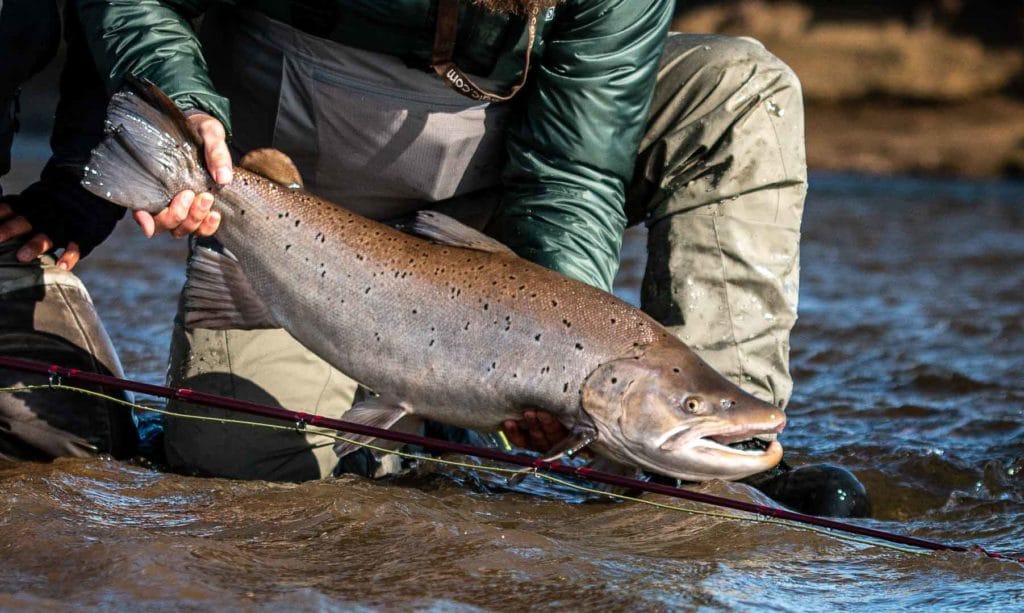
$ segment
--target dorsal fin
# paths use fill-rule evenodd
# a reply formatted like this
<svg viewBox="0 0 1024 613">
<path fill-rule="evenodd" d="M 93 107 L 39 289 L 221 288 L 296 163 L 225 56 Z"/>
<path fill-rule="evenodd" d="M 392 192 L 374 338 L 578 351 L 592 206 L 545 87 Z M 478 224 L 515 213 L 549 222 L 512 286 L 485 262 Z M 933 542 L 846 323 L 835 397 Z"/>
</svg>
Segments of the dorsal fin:
<svg viewBox="0 0 1024 613">
<path fill-rule="evenodd" d="M 260 148 L 248 152 L 242 159 L 239 166 L 289 188 L 303 188 L 303 181 L 297 168 L 291 159 L 285 154 L 278 150 L 270 148 Z"/>
<path fill-rule="evenodd" d="M 515 255 L 513 251 L 498 241 L 474 229 L 459 222 L 453 218 L 435 211 L 423 210 L 416 213 L 415 218 L 410 222 L 399 225 L 399 229 L 415 235 L 423 237 L 441 244 L 485 251 Z"/>
</svg>

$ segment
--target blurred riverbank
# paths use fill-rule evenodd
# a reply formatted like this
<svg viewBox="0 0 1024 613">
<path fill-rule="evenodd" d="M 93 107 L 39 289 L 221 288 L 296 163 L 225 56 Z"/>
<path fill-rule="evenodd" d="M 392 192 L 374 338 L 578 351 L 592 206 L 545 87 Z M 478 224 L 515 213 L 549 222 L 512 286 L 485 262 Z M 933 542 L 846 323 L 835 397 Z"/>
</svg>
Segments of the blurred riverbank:
<svg viewBox="0 0 1024 613">
<path fill-rule="evenodd" d="M 884 174 L 913 174 L 982 177 L 1024 175 L 1024 3 L 993 3 L 974 0 L 858 0 L 850 2 L 741 0 L 728 2 L 687 2 L 672 26 L 674 30 L 755 37 L 791 66 L 801 78 L 806 98 L 808 158 L 812 169 Z"/>
<path fill-rule="evenodd" d="M 729 1 L 693 0 L 681 3 L 673 30 L 755 37 L 789 64 L 801 78 L 805 93 L 808 154 L 810 169 L 887 175 L 902 174 L 975 177 L 1024 177 L 1024 2 L 991 3 L 978 0 L 855 0 L 839 3 L 822 0 L 735 0 Z M 22 138 L 15 140 L 15 162 L 47 157 L 44 142 L 55 103 L 59 58 L 25 88 L 22 100 Z M 8 176 L 4 183 L 8 191 L 16 191 L 19 181 Z"/>
</svg>

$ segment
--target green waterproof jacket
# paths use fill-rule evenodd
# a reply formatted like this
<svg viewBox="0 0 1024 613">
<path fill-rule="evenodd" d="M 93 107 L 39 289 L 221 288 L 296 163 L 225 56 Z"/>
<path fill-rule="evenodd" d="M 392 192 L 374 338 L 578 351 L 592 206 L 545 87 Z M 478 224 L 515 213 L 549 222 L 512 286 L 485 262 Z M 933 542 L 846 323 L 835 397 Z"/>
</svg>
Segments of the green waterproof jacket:
<svg viewBox="0 0 1024 613">
<path fill-rule="evenodd" d="M 647 116 L 657 68 L 674 4 L 673 0 L 565 0 L 541 15 L 528 84 L 512 101 L 518 106 L 507 135 L 508 163 L 503 175 L 504 195 L 498 223 L 500 238 L 523 257 L 599 287 L 610 290 L 625 226 L 624 195 Z M 218 95 L 208 77 L 201 48 L 188 23 L 219 0 L 76 0 L 97 65 L 113 90 L 129 70 L 158 84 L 183 108 L 199 108 L 219 118 L 230 132 L 229 101 Z M 354 47 L 396 55 L 414 67 L 426 67 L 432 48 L 437 0 L 237 0 L 231 3 L 258 11 L 310 33 Z M 454 60 L 466 73 L 514 85 L 521 75 L 527 36 L 524 18 L 491 13 L 471 2 L 462 1 Z"/>
</svg>

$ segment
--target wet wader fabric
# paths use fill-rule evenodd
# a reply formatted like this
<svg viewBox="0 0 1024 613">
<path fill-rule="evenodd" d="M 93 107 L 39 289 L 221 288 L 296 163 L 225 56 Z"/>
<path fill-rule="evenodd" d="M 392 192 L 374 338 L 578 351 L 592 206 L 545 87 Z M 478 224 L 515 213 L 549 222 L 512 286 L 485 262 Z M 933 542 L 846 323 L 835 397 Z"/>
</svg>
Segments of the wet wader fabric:
<svg viewBox="0 0 1024 613">
<path fill-rule="evenodd" d="M 633 219 L 644 218 L 648 226 L 648 260 L 641 292 L 642 308 L 678 336 L 720 372 L 750 393 L 784 408 L 793 390 L 789 367 L 789 336 L 797 315 L 800 225 L 807 185 L 802 94 L 796 74 L 752 39 L 704 35 L 673 34 L 669 37 L 658 78 L 649 125 L 643 141 L 627 206 Z"/>
<path fill-rule="evenodd" d="M 788 333 L 794 318 L 797 241 L 805 182 L 802 140 L 781 142 L 803 134 L 798 84 L 792 73 L 755 43 L 729 37 L 672 37 L 655 94 L 656 107 L 644 143 L 630 200 L 635 217 L 651 223 L 650 258 L 644 289 L 645 304 L 744 388 L 782 404 L 788 395 Z M 366 54 L 274 24 L 256 31 L 210 20 L 204 26 L 217 33 L 204 42 L 214 81 L 233 104 L 236 149 L 275 146 L 293 156 L 313 192 L 381 219 L 424 206 L 446 208 L 451 202 L 429 203 L 454 196 L 455 203 L 475 203 L 479 219 L 487 219 L 493 198 L 475 198 L 497 186 L 500 151 L 491 153 L 503 117 L 497 104 L 482 108 L 453 93 L 439 78 L 375 59 L 375 69 L 367 72 Z M 187 331 L 177 324 L 172 345 L 170 384 L 334 416 L 344 413 L 356 384 L 312 355 L 283 331 Z M 330 475 L 337 464 L 328 441 L 289 432 L 263 435 L 242 427 L 170 419 L 165 433 L 169 460 L 178 470 L 231 477 L 298 480 Z M 709 300 L 680 304 L 691 280 Z M 779 290 L 791 276 L 792 300 L 780 300 Z M 214 415 L 209 409 L 176 405 L 176 409 Z M 786 113 L 766 115 L 772 100 Z M 436 111 L 423 118 L 424 104 Z M 746 303 L 746 311 L 728 309 Z"/>
<path fill-rule="evenodd" d="M 0 243 L 0 354 L 30 359 L 122 377 L 124 373 L 105 330 L 82 283 L 73 273 L 57 268 L 52 257 L 46 256 L 27 264 L 15 262 L 14 254 L 20 242 Z M 64 456 L 85 457 L 108 452 L 116 457 L 127 457 L 135 452 L 135 431 L 127 408 L 70 393 L 48 392 L 0 395 L 0 458 L 42 461 Z M 0 370 L 0 386 L 48 383 L 46 377 Z M 108 389 L 109 394 L 117 396 L 117 392 Z"/>
</svg>

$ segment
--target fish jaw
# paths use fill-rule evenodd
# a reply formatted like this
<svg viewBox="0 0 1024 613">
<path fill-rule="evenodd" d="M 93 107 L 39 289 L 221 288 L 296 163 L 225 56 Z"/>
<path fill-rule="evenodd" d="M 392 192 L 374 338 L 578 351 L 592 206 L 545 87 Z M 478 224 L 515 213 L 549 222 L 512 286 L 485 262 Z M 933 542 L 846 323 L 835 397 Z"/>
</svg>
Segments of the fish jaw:
<svg viewBox="0 0 1024 613">
<path fill-rule="evenodd" d="M 659 471 L 680 479 L 701 481 L 713 478 L 736 480 L 771 469 L 781 461 L 784 449 L 775 436 L 785 427 L 785 418 L 781 411 L 777 411 L 779 419 L 762 422 L 736 424 L 729 420 L 721 420 L 717 423 L 696 425 L 685 424 L 670 430 L 662 439 L 657 448 L 669 456 Z M 736 447 L 729 444 L 755 440 L 767 442 L 767 446 L 747 449 Z"/>
<path fill-rule="evenodd" d="M 782 460 L 783 447 L 775 438 L 785 428 L 786 418 L 782 410 L 741 390 L 716 372 L 679 341 L 672 339 L 642 349 L 639 354 L 602 365 L 589 376 L 584 386 L 583 408 L 600 432 L 595 450 L 618 461 L 639 466 L 645 470 L 688 481 L 703 481 L 711 479 L 737 480 L 772 468 Z M 767 442 L 767 446 L 742 449 L 731 444 L 755 440 Z"/>
</svg>

